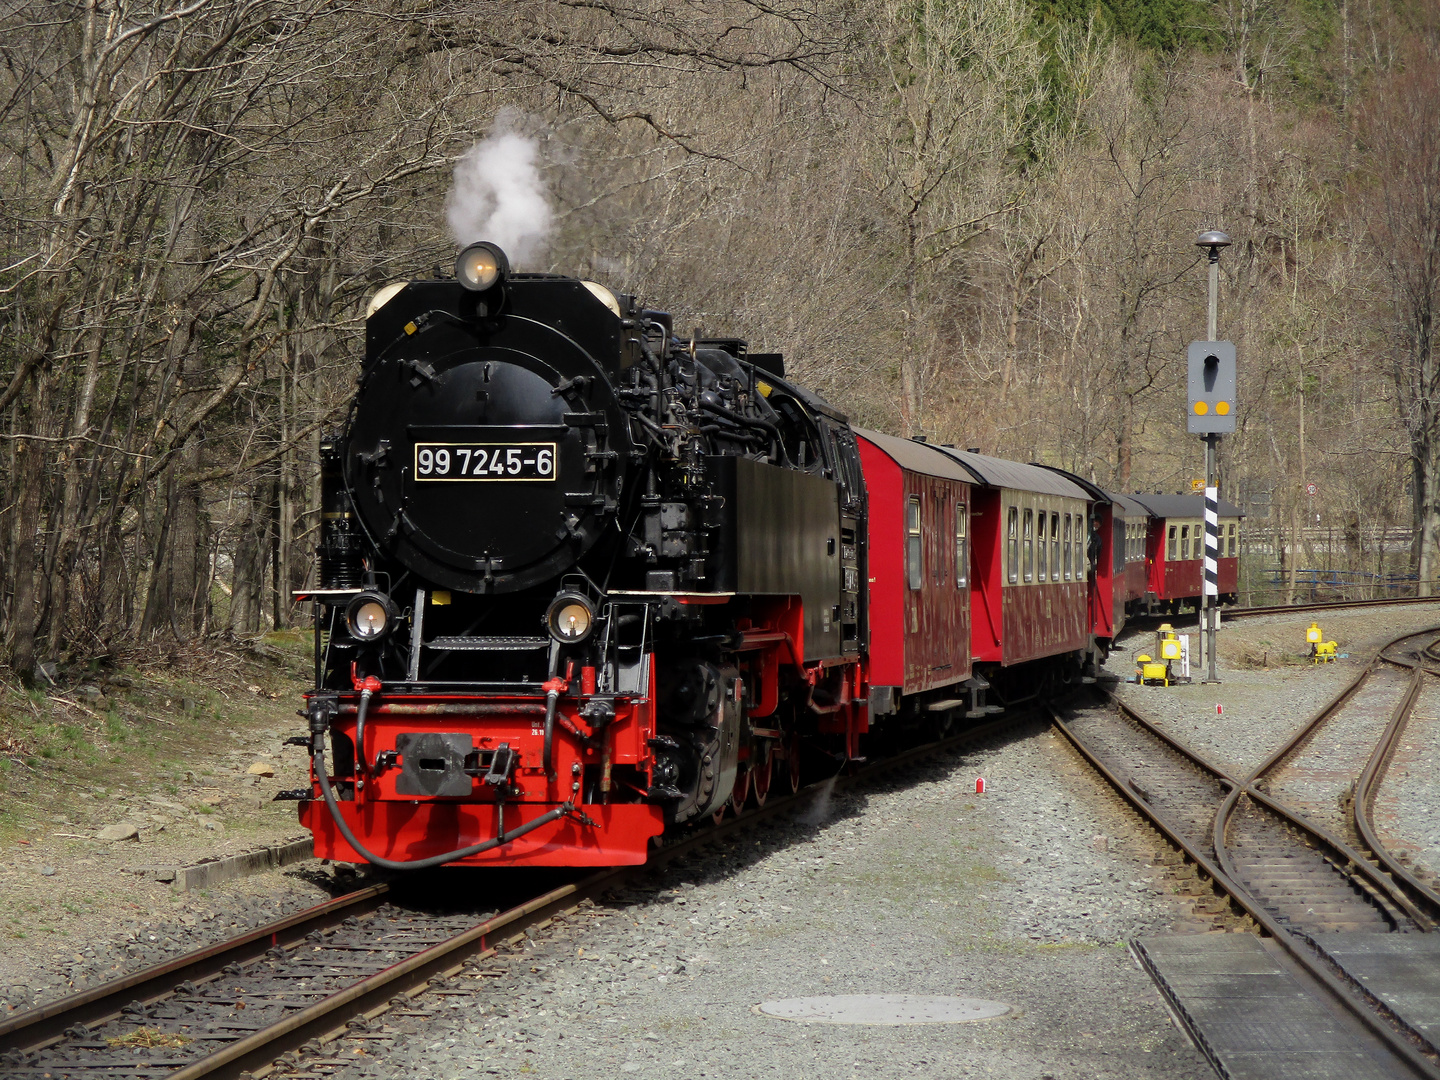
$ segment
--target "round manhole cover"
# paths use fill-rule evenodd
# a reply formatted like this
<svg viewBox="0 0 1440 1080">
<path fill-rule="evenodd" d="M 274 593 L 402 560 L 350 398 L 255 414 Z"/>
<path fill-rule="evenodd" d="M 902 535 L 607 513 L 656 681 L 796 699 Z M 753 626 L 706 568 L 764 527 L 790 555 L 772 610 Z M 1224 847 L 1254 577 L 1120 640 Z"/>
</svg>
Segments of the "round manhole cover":
<svg viewBox="0 0 1440 1080">
<path fill-rule="evenodd" d="M 1011 1012 L 1010 1005 L 990 1000 L 928 995 L 889 994 L 885 995 L 844 995 L 787 999 L 762 1003 L 756 1008 L 763 1015 L 789 1020 L 838 1024 L 897 1025 L 955 1023 L 995 1018 Z"/>
</svg>

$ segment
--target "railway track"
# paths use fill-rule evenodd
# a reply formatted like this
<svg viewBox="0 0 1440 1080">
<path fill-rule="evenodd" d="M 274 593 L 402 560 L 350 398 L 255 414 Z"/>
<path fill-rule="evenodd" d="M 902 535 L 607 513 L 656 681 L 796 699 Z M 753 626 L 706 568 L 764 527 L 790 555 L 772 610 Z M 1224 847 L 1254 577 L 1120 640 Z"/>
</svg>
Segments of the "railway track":
<svg viewBox="0 0 1440 1080">
<path fill-rule="evenodd" d="M 1427 673 L 1421 659 L 1439 640 L 1434 629 L 1393 640 L 1346 690 L 1299 729 L 1249 777 L 1244 789 L 1225 801 L 1216 820 L 1217 837 L 1234 828 L 1235 836 L 1222 855 L 1233 852 L 1226 869 L 1266 902 L 1278 919 L 1311 932 L 1360 931 L 1433 931 L 1440 920 L 1440 896 L 1409 872 L 1377 837 L 1372 818 L 1379 761 L 1386 759 L 1410 714 L 1423 680 L 1437 678 Z M 1304 831 L 1303 852 L 1275 837 L 1276 822 Z M 1315 865 L 1317 858 L 1334 872 L 1324 873 Z"/>
<path fill-rule="evenodd" d="M 1224 617 L 1228 618 L 1257 615 L 1372 607 L 1399 606 L 1440 602 L 1440 597 L 1395 597 L 1360 600 L 1323 601 L 1290 605 L 1272 605 L 1228 608 L 1224 610 Z"/>
<path fill-rule="evenodd" d="M 390 1010 L 411 1011 L 413 999 L 461 979 L 487 977 L 483 964 L 501 948 L 625 884 L 628 879 L 651 866 L 721 841 L 774 817 L 807 807 L 819 793 L 855 786 L 1034 719 L 1038 713 L 1022 711 L 936 742 L 902 751 L 850 774 L 817 782 L 786 798 L 771 797 L 764 806 L 672 840 L 644 867 L 623 867 L 560 880 L 552 873 L 537 887 L 538 870 L 501 875 L 466 869 L 441 872 L 466 877 L 468 889 L 446 888 L 447 895 L 510 891 L 493 898 L 505 909 L 478 914 L 433 907 L 425 901 L 426 882 L 407 878 L 372 885 L 234 938 L 0 1021 L 0 1076 L 19 1078 L 169 1077 L 175 1080 L 272 1076 L 290 1070 L 343 1037 L 365 1032 Z"/>
<path fill-rule="evenodd" d="M 1437 1076 L 1433 1038 L 1397 1016 L 1323 952 L 1327 933 L 1429 933 L 1440 923 L 1440 895 L 1385 848 L 1370 818 L 1376 792 L 1424 679 L 1437 679 L 1426 662 L 1427 649 L 1440 649 L 1435 629 L 1390 641 L 1343 691 L 1302 726 L 1250 776 L 1237 779 L 1136 711 L 1114 700 L 1052 713 L 1057 727 L 1079 752 L 1210 879 L 1221 899 L 1248 916 L 1283 947 L 1320 987 L 1347 1007 L 1414 1075 Z"/>
<path fill-rule="evenodd" d="M 1440 597 L 1400 597 L 1366 600 L 1313 602 L 1290 605 L 1274 605 L 1243 607 L 1235 606 L 1221 608 L 1222 620 L 1227 621 L 1242 618 L 1279 614 L 1311 613 L 1361 608 L 1407 606 L 1421 604 L 1440 604 Z M 1196 614 L 1193 610 L 1180 613 L 1137 614 L 1127 618 L 1122 635 L 1142 630 L 1150 631 L 1163 622 L 1180 624 L 1181 620 L 1190 619 L 1189 627 L 1193 628 Z M 1438 649 L 1433 661 L 1440 666 L 1440 651 Z"/>
</svg>

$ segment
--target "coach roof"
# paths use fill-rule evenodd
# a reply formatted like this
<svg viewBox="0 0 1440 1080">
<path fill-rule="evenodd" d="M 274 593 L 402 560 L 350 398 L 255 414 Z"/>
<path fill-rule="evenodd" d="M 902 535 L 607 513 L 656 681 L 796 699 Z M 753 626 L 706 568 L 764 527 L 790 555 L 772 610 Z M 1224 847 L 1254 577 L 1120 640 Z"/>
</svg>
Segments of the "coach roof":
<svg viewBox="0 0 1440 1080">
<path fill-rule="evenodd" d="M 1139 493 L 1133 493 L 1129 497 L 1140 503 L 1155 516 L 1161 518 L 1198 518 L 1204 515 L 1204 503 L 1202 494 L 1171 494 L 1167 495 Z M 1218 504 L 1219 516 L 1228 518 L 1245 516 L 1240 508 L 1221 499 Z"/>
<path fill-rule="evenodd" d="M 1041 493 L 1089 501 L 1091 497 L 1083 488 L 1056 472 L 1044 467 L 1020 463 L 947 447 L 939 447 L 940 452 L 955 459 L 978 481 L 989 486 Z"/>
<path fill-rule="evenodd" d="M 1115 504 L 1123 509 L 1125 518 L 1137 518 L 1150 516 L 1148 509 L 1133 496 L 1112 492 L 1105 492 Z"/>
<path fill-rule="evenodd" d="M 933 444 L 922 443 L 860 428 L 854 428 L 857 434 L 877 447 L 903 468 L 911 472 L 969 483 L 973 482 L 973 476 Z"/>
</svg>

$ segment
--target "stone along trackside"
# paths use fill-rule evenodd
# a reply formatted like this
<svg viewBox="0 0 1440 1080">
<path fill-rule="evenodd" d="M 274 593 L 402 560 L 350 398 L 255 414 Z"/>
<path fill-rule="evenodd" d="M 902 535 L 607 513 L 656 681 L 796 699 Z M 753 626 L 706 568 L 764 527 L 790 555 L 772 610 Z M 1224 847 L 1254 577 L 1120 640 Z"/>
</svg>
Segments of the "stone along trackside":
<svg viewBox="0 0 1440 1080">
<path fill-rule="evenodd" d="M 1374 810 L 1376 824 L 1387 847 L 1408 860 L 1433 883 L 1440 880 L 1440 785 L 1436 779 L 1440 772 L 1440 678 L 1428 676 L 1423 683 L 1410 719 L 1400 738 L 1380 789 Z"/>
<path fill-rule="evenodd" d="M 599 1075 L 881 1077 L 943 1076 L 1203 1078 L 1209 1069 L 1172 1025 L 1151 983 L 1130 958 L 1125 940 L 1191 925 L 1189 903 L 1170 892 L 1172 877 L 1150 861 L 1161 846 L 1084 773 L 1067 747 L 1039 725 L 877 786 L 816 805 L 808 820 L 781 822 L 651 876 L 650 883 L 545 931 L 499 959 L 493 977 L 465 981 L 415 1016 L 326 1048 L 323 1067 L 329 1075 L 425 1078 L 488 1076 L 590 1077 Z M 920 994 L 999 1000 L 1015 1007 L 1006 1017 L 965 1024 L 885 1027 L 814 1025 L 761 1016 L 755 1008 L 766 1001 L 831 994 Z M 977 773 L 991 783 L 987 795 L 973 794 Z M 290 1075 L 315 1075 L 319 1064 L 302 1063 Z"/>
<path fill-rule="evenodd" d="M 1440 625 L 1440 603 L 1353 609 L 1332 613 L 1303 612 L 1242 618 L 1225 624 L 1220 633 L 1220 685 L 1195 684 L 1162 688 L 1123 683 L 1116 689 L 1121 698 L 1160 723 L 1168 732 L 1241 780 L 1284 743 L 1286 739 L 1362 670 L 1383 643 L 1405 632 Z M 1318 620 L 1326 639 L 1335 639 L 1347 657 L 1329 665 L 1314 666 L 1306 660 L 1305 628 Z M 1106 667 L 1123 678 L 1131 672 L 1134 653 L 1152 651 L 1154 636 L 1137 633 L 1124 638 Z M 1194 635 L 1193 616 L 1174 623 L 1180 631 Z"/>
</svg>

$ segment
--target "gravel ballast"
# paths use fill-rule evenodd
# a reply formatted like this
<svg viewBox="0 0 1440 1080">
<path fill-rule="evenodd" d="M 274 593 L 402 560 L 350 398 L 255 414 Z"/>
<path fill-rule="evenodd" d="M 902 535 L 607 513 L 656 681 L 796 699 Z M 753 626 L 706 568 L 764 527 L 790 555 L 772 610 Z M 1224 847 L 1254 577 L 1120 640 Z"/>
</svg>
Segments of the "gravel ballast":
<svg viewBox="0 0 1440 1080">
<path fill-rule="evenodd" d="M 1435 779 L 1440 773 L 1440 679 L 1427 676 L 1416 702 L 1409 722 L 1401 735 L 1376 799 L 1375 816 L 1383 833 L 1382 840 L 1395 852 L 1403 852 L 1417 866 L 1433 876 L 1440 875 L 1440 786 Z"/>
<path fill-rule="evenodd" d="M 1391 638 L 1440 624 L 1439 603 L 1315 613 L 1307 612 L 1241 618 L 1221 625 L 1219 684 L 1202 684 L 1199 668 L 1192 668 L 1194 683 L 1166 688 L 1123 683 L 1116 689 L 1122 699 L 1155 720 L 1170 733 L 1239 778 L 1247 776 L 1364 669 L 1377 650 Z M 1153 652 L 1154 635 L 1136 633 L 1124 638 L 1106 668 L 1123 678 L 1133 672 L 1133 655 Z M 1306 658 L 1305 629 L 1317 621 L 1327 640 L 1336 640 L 1345 657 L 1331 664 L 1313 665 Z M 1176 630 L 1191 633 L 1192 657 L 1196 654 L 1193 616 L 1185 616 L 1185 623 L 1175 620 Z"/>
<path fill-rule="evenodd" d="M 470 980 L 475 992 L 424 995 L 428 1015 L 405 1037 L 342 1041 L 326 1051 L 341 1076 L 441 1078 L 518 1074 L 575 1078 L 614 1073 L 749 1077 L 780 1071 L 804 1076 L 1209 1077 L 1208 1066 L 1178 1030 L 1123 943 L 1136 936 L 1213 931 L 1216 921 L 1194 909 L 1208 895 L 1062 741 L 1038 723 L 894 780 L 820 801 L 805 819 L 764 825 L 737 841 L 649 875 L 649 885 L 536 934 L 494 962 L 500 974 Z M 1327 666 L 1246 667 L 1252 656 L 1273 662 L 1281 640 L 1301 654 L 1308 616 L 1269 616 L 1226 627 L 1219 687 L 1119 688 L 1186 740 L 1238 772 L 1254 766 L 1350 679 L 1382 640 L 1440 621 L 1435 608 L 1337 614 L 1321 624 L 1352 658 Z M 75 912 L 62 941 L 10 942 L 4 962 L 12 1010 L 225 936 L 325 898 L 339 887 L 332 870 L 265 873 L 204 894 L 184 894 L 129 875 L 126 899 Z M 765 1001 L 808 996 L 881 993 L 996 999 L 1014 1007 L 1006 1017 L 965 1024 L 883 1027 L 806 1024 L 763 1016 L 755 1008 Z M 114 864 L 95 867 L 97 888 L 116 881 Z M 1127 673 L 1133 644 L 1108 667 Z M 24 861 L 35 882 L 51 880 Z M 978 775 L 990 789 L 975 795 Z"/>
<path fill-rule="evenodd" d="M 738 841 L 651 875 L 649 886 L 538 936 L 509 957 L 503 977 L 481 979 L 477 996 L 454 999 L 408 1037 L 330 1049 L 327 1058 L 354 1062 L 337 1075 L 438 1078 L 501 1074 L 566 1078 L 628 1073 L 716 1077 L 807 1076 L 1206 1077 L 1209 1068 L 1172 1024 L 1156 992 L 1123 943 L 1136 935 L 1200 928 L 1166 870 L 1150 862 L 1162 846 L 1085 773 L 1065 744 L 1039 725 L 878 788 L 821 799 L 806 820 L 765 826 Z M 1014 1006 L 1009 1016 L 974 1023 L 889 1027 L 799 1023 L 758 1014 L 763 1001 L 834 994 L 920 994 L 998 1000 Z M 987 778 L 988 793 L 974 794 L 975 776 Z"/>
</svg>

